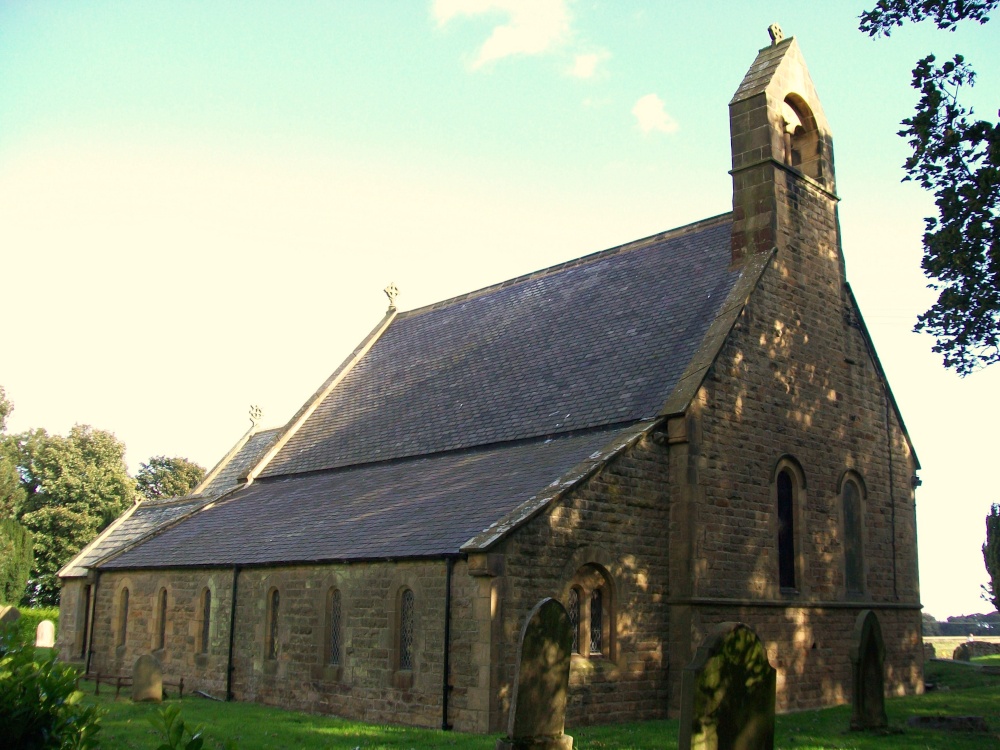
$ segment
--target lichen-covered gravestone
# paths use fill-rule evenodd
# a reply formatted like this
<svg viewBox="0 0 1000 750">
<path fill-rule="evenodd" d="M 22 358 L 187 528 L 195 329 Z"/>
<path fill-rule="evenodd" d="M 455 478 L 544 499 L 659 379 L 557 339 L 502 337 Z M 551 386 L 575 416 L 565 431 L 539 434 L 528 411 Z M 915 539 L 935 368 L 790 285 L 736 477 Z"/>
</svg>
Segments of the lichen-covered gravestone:
<svg viewBox="0 0 1000 750">
<path fill-rule="evenodd" d="M 517 671 L 508 727 L 508 738 L 497 741 L 496 750 L 572 750 L 573 742 L 571 737 L 564 734 L 572 642 L 571 626 L 566 610 L 558 601 L 547 597 L 537 604 L 530 613 L 522 630 Z"/>
<path fill-rule="evenodd" d="M 17 622 L 20 618 L 20 612 L 14 605 L 2 605 L 0 608 L 0 625 L 11 625 Z"/>
<path fill-rule="evenodd" d="M 54 648 L 55 629 L 54 624 L 51 620 L 41 620 L 36 629 L 36 637 L 35 646 L 41 648 Z"/>
<path fill-rule="evenodd" d="M 706 636 L 691 663 L 682 673 L 682 701 L 679 750 L 773 750 L 774 744 L 776 673 L 768 661 L 766 650 L 754 631 L 743 623 L 726 622 L 716 627 Z"/>
<path fill-rule="evenodd" d="M 857 616 L 850 656 L 852 667 L 852 713 L 850 726 L 852 730 L 884 729 L 888 724 L 884 700 L 884 659 L 885 649 L 878 618 L 872 610 L 864 610 Z"/>
<path fill-rule="evenodd" d="M 136 702 L 145 701 L 162 702 L 163 694 L 162 668 L 158 660 L 150 654 L 139 656 L 135 662 L 133 668 L 132 700 Z"/>
</svg>

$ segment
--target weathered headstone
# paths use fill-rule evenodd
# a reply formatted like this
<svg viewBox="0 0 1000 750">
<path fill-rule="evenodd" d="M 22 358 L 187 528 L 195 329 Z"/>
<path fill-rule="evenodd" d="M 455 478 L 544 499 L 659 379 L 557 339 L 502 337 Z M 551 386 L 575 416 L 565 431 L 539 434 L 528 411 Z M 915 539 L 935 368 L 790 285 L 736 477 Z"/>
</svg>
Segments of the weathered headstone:
<svg viewBox="0 0 1000 750">
<path fill-rule="evenodd" d="M 852 713 L 850 726 L 852 730 L 882 729 L 888 726 L 884 697 L 884 661 L 885 649 L 878 618 L 872 610 L 864 610 L 857 616 L 850 656 L 852 667 Z"/>
<path fill-rule="evenodd" d="M 508 726 L 508 738 L 497 741 L 496 750 L 572 750 L 573 738 L 564 734 L 572 644 L 572 632 L 569 618 L 564 606 L 554 599 L 546 598 L 537 604 L 529 614 L 521 633 L 518 664 Z"/>
<path fill-rule="evenodd" d="M 158 660 L 150 654 L 139 656 L 135 662 L 133 668 L 132 700 L 136 702 L 145 701 L 161 702 L 163 694 L 162 668 Z"/>
<path fill-rule="evenodd" d="M 773 750 L 775 721 L 776 673 L 769 663 L 764 645 L 753 630 L 743 623 L 727 622 L 717 626 L 705 637 L 692 662 L 683 670 L 679 750 Z"/>
<path fill-rule="evenodd" d="M 10 625 L 16 623 L 20 618 L 20 612 L 14 605 L 0 605 L 0 625 Z"/>
<path fill-rule="evenodd" d="M 54 648 L 54 642 L 55 630 L 54 623 L 50 620 L 41 620 L 36 629 L 36 637 L 35 646 L 42 648 Z"/>
</svg>

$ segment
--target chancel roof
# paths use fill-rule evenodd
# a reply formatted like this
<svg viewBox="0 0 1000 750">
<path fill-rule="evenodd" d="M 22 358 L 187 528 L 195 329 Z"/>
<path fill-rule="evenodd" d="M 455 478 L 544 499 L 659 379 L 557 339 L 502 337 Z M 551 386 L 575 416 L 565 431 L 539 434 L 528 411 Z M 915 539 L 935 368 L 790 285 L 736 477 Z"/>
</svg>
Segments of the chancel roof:
<svg viewBox="0 0 1000 750">
<path fill-rule="evenodd" d="M 399 314 L 352 367 L 288 435 L 253 483 L 101 564 L 109 568 L 246 565 L 447 555 L 487 544 L 537 510 L 553 491 L 585 475 L 662 414 L 666 404 L 677 402 L 678 383 L 700 378 L 735 318 L 734 305 L 741 268 L 731 268 L 731 216 L 726 215 L 583 258 L 431 306 Z"/>
</svg>

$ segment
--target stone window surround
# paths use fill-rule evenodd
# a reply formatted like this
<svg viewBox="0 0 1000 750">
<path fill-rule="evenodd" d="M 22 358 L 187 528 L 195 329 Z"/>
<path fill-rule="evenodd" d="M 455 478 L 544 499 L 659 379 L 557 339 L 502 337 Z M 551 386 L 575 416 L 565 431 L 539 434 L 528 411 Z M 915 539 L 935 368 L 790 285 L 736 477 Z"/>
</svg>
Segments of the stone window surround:
<svg viewBox="0 0 1000 750">
<path fill-rule="evenodd" d="M 617 654 L 617 628 L 616 607 L 617 597 L 612 576 L 604 565 L 593 561 L 588 561 L 579 566 L 566 586 L 560 599 L 568 606 L 570 602 L 570 592 L 576 590 L 578 617 L 576 638 L 579 649 L 571 655 L 573 659 L 615 661 Z M 601 589 L 602 615 L 601 651 L 597 653 L 590 651 L 591 637 L 591 600 L 594 589 Z"/>
<path fill-rule="evenodd" d="M 391 683 L 393 687 L 407 690 L 412 688 L 417 670 L 419 626 L 419 604 L 414 588 L 406 582 L 396 584 L 391 601 L 389 622 L 392 633 L 391 666 Z M 402 649 L 401 636 L 403 627 L 402 616 L 402 598 L 407 591 L 413 596 L 413 626 L 412 648 L 410 669 L 402 669 Z"/>
<path fill-rule="evenodd" d="M 115 658 L 120 660 L 125 657 L 129 633 L 128 621 L 129 601 L 134 586 L 130 577 L 125 577 L 117 582 L 114 592 L 114 630 Z"/>
<path fill-rule="evenodd" d="M 280 590 L 278 586 L 272 584 L 267 586 L 267 593 L 265 598 L 264 637 L 263 642 L 265 663 L 277 661 L 281 653 L 281 639 L 280 635 L 281 619 L 280 611 L 281 603 Z"/>
<path fill-rule="evenodd" d="M 805 573 L 806 569 L 803 542 L 807 537 L 805 510 L 808 506 L 808 489 L 805 474 L 799 461 L 791 454 L 784 454 L 776 462 L 770 480 L 770 502 L 772 523 L 771 537 L 774 541 L 775 559 L 773 566 L 774 588 L 782 598 L 798 597 L 806 592 Z M 795 587 L 781 588 L 779 575 L 780 555 L 778 548 L 779 531 L 777 478 L 783 471 L 790 477 L 792 486 L 792 537 Z"/>
<path fill-rule="evenodd" d="M 838 480 L 837 487 L 840 532 L 843 545 L 843 551 L 844 595 L 845 599 L 855 601 L 864 601 L 869 599 L 867 582 L 868 576 L 868 566 L 865 551 L 867 547 L 866 536 L 867 525 L 864 521 L 867 517 L 867 489 L 863 477 L 856 471 L 849 469 L 844 471 Z M 858 502 L 858 528 L 859 536 L 857 540 L 860 563 L 861 591 L 848 591 L 847 572 L 847 559 L 848 553 L 846 520 L 845 495 L 848 484 L 853 484 L 857 492 Z"/>
<path fill-rule="evenodd" d="M 332 573 L 325 576 L 318 584 L 315 605 L 319 620 L 317 630 L 316 652 L 321 655 L 320 663 L 312 668 L 312 678 L 332 682 L 342 682 L 346 674 L 345 669 L 348 659 L 350 631 L 346 614 L 350 611 L 350 601 L 349 592 L 336 574 Z M 340 627 L 340 664 L 335 666 L 330 664 L 331 623 L 330 601 L 334 590 L 340 593 L 341 614 Z"/>
<path fill-rule="evenodd" d="M 155 588 L 153 612 L 152 650 L 154 654 L 161 654 L 165 650 L 168 637 L 168 615 L 171 593 L 168 586 L 161 581 Z M 161 662 L 162 658 L 158 657 Z"/>
<path fill-rule="evenodd" d="M 206 662 L 211 650 L 212 641 L 215 636 L 217 627 L 217 611 L 218 603 L 215 588 L 214 581 L 210 579 L 199 593 L 196 602 L 197 607 L 195 621 L 197 627 L 195 660 L 200 667 L 205 665 L 201 662 Z M 206 633 L 205 619 L 207 615 L 208 625 Z M 208 598 L 208 605 L 206 613 L 206 594 Z"/>
</svg>

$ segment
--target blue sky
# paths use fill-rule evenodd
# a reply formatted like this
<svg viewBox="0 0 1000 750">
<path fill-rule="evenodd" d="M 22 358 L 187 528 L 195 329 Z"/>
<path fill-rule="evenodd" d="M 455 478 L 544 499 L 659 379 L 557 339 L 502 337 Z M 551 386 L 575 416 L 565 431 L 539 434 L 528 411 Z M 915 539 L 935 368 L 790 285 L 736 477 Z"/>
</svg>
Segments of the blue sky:
<svg viewBox="0 0 1000 750">
<path fill-rule="evenodd" d="M 0 244 L 9 335 L 0 358 L 0 381 L 16 405 L 11 430 L 40 426 L 61 433 L 78 421 L 113 431 L 127 444 L 132 469 L 153 454 L 184 455 L 210 467 L 243 431 L 249 403 L 263 406 L 266 424 L 282 424 L 379 319 L 387 303 L 380 289 L 395 280 L 404 310 L 731 209 L 727 104 L 774 21 L 798 38 L 833 130 L 845 252 L 850 277 L 924 466 L 918 498 L 923 596 L 928 611 L 939 616 L 986 609 L 977 594 L 985 578 L 980 550 L 989 503 L 1000 499 L 991 477 L 1000 369 L 960 379 L 942 370 L 926 339 L 910 332 L 915 315 L 932 301 L 919 269 L 920 235 L 933 201 L 912 184 L 900 184 L 906 144 L 894 134 L 917 98 L 909 83 L 913 62 L 932 50 L 941 60 L 961 50 L 981 74 L 967 101 L 990 117 L 1000 99 L 1000 20 L 952 34 L 917 25 L 873 41 L 856 30 L 863 2 L 809 2 L 669 4 L 576 0 L 445 0 L 414 2 L 7 2 L 0 7 Z"/>
</svg>

